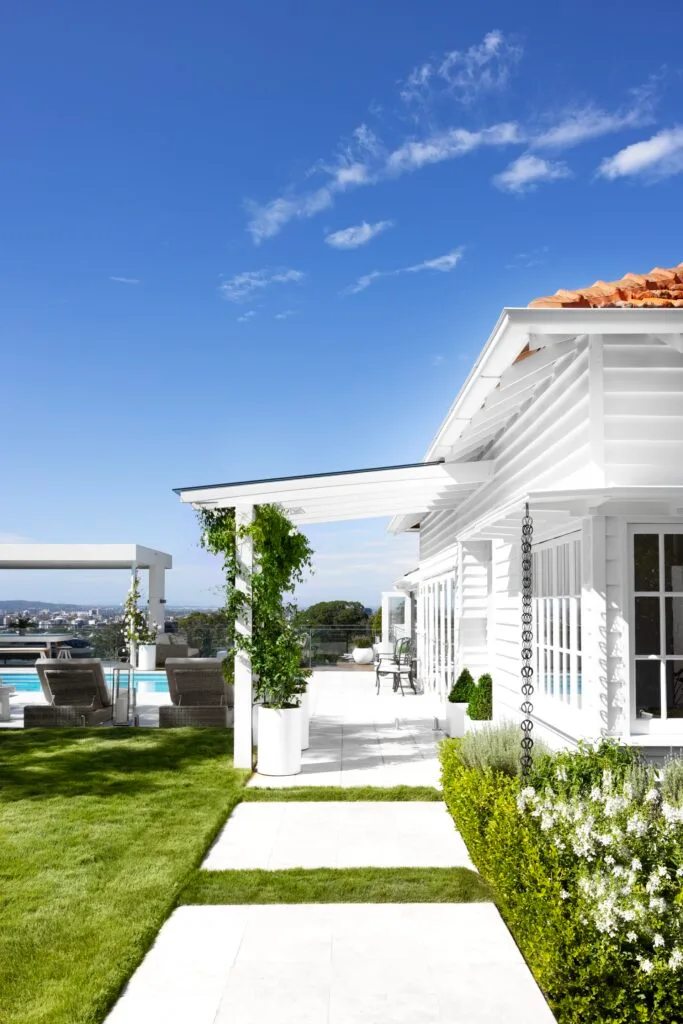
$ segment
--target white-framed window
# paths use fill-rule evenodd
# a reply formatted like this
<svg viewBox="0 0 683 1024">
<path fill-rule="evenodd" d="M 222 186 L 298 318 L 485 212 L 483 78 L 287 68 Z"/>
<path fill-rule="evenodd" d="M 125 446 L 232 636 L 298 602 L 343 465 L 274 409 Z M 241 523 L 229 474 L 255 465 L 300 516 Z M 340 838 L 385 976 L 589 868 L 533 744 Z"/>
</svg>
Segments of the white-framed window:
<svg viewBox="0 0 683 1024">
<path fill-rule="evenodd" d="M 582 663 L 581 581 L 581 542 L 579 537 L 566 537 L 534 545 L 533 556 L 533 631 L 534 665 L 537 691 L 545 697 L 581 709 L 583 694 Z"/>
<path fill-rule="evenodd" d="M 419 674 L 426 688 L 445 696 L 453 685 L 457 643 L 458 601 L 457 574 L 455 569 L 449 572 L 420 583 L 418 590 L 418 618 L 417 631 Z"/>
<path fill-rule="evenodd" d="M 666 525 L 660 526 L 634 525 L 631 530 L 633 604 L 632 608 L 633 640 L 632 646 L 635 717 L 640 719 L 677 720 L 677 727 L 683 726 L 683 526 Z"/>
</svg>

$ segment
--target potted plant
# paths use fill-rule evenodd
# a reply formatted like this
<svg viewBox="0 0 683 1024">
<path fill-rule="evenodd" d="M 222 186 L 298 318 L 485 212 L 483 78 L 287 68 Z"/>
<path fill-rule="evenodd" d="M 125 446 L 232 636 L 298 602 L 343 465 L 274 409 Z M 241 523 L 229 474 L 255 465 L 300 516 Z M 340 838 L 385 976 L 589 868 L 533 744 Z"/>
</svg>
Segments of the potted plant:
<svg viewBox="0 0 683 1024">
<path fill-rule="evenodd" d="M 355 664 L 373 664 L 374 656 L 372 640 L 370 636 L 361 635 L 354 638 L 353 641 L 352 658 Z"/>
<path fill-rule="evenodd" d="M 492 718 L 492 676 L 487 673 L 481 676 L 474 687 L 470 699 L 465 722 L 465 731 L 477 731 L 484 727 L 483 723 L 490 722 Z"/>
<path fill-rule="evenodd" d="M 124 632 L 130 663 L 142 670 L 154 670 L 156 666 L 156 637 L 159 628 L 156 623 L 148 623 L 147 617 L 138 605 L 140 597 L 140 587 L 138 574 L 136 570 L 132 575 L 131 584 L 124 606 Z"/>
<path fill-rule="evenodd" d="M 304 569 L 310 566 L 311 549 L 306 537 L 300 533 L 277 505 L 267 504 L 255 507 L 253 522 L 237 527 L 233 509 L 206 509 L 199 512 L 202 528 L 202 543 L 208 550 L 222 555 L 226 578 L 227 615 L 231 640 L 235 650 L 248 653 L 252 669 L 253 701 L 258 707 L 258 742 L 257 771 L 265 775 L 291 775 L 300 772 L 302 743 L 301 702 L 310 671 L 302 665 L 302 636 L 295 626 L 293 608 L 285 603 L 284 596 L 294 591 L 303 578 Z M 253 562 L 250 571 L 240 562 L 237 541 L 248 537 L 252 541 Z M 233 626 L 249 607 L 251 611 L 251 636 Z M 237 585 L 240 580 L 247 584 L 245 589 Z"/>
<path fill-rule="evenodd" d="M 463 668 L 448 695 L 446 706 L 446 734 L 451 737 L 463 737 L 465 732 L 465 714 L 475 686 L 473 677 L 467 668 Z"/>
</svg>

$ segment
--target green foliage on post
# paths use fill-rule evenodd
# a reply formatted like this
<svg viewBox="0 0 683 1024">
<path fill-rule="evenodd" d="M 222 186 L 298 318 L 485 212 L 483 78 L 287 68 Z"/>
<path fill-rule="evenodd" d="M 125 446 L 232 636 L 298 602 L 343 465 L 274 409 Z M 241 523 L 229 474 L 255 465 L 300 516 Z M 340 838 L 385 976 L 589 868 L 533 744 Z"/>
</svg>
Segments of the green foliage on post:
<svg viewBox="0 0 683 1024">
<path fill-rule="evenodd" d="M 236 650 L 242 650 L 250 656 L 255 686 L 255 697 L 267 706 L 277 708 L 298 706 L 310 672 L 301 667 L 301 636 L 292 619 L 285 595 L 292 593 L 311 564 L 312 550 L 306 537 L 298 531 L 276 504 L 256 505 L 253 523 L 237 528 L 234 509 L 201 509 L 198 513 L 202 531 L 201 546 L 222 557 L 225 576 L 226 609 L 232 641 Z M 237 586 L 238 578 L 247 578 L 251 593 L 252 637 L 245 637 L 235 631 L 234 624 L 247 607 L 248 597 Z M 250 536 L 253 546 L 253 567 L 250 574 L 239 564 L 237 540 Z"/>
<path fill-rule="evenodd" d="M 151 644 L 155 643 L 158 627 L 157 623 L 148 624 L 146 614 L 139 608 L 138 603 L 140 599 L 140 585 L 138 572 L 136 571 L 132 575 L 131 584 L 124 605 L 123 622 L 124 634 L 129 657 L 130 657 L 132 645 Z"/>
<path fill-rule="evenodd" d="M 469 702 L 468 715 L 471 720 L 483 721 L 492 719 L 492 678 L 490 674 L 486 673 L 481 676 L 472 691 Z"/>
<path fill-rule="evenodd" d="M 467 668 L 463 668 L 452 688 L 448 696 L 448 701 L 452 703 L 469 703 L 475 686 L 474 680 L 470 672 Z"/>
</svg>

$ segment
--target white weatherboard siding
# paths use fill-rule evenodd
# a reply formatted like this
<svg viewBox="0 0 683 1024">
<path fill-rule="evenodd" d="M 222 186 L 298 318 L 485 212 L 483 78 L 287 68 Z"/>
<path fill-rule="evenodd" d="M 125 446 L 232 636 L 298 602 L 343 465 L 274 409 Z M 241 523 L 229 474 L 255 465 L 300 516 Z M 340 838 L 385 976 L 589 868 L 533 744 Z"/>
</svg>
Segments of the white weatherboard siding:
<svg viewBox="0 0 683 1024">
<path fill-rule="evenodd" d="M 492 673 L 494 682 L 493 695 L 494 716 L 498 720 L 517 720 L 519 716 L 521 675 L 521 606 L 519 545 L 498 541 L 492 541 L 492 581 L 491 644 L 493 655 Z"/>
<path fill-rule="evenodd" d="M 488 644 L 488 622 L 490 599 L 491 543 L 479 541 L 461 545 L 460 554 L 462 595 L 461 600 L 461 617 L 459 625 L 460 653 L 457 671 L 466 666 L 470 669 L 475 679 L 484 672 L 491 672 Z"/>
</svg>

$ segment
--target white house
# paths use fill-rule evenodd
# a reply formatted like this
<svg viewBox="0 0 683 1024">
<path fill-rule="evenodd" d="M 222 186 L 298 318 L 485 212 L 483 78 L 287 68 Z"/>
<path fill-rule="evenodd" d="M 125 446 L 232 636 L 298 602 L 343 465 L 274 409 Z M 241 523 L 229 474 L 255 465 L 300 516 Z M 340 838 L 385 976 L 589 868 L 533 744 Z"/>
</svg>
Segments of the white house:
<svg viewBox="0 0 683 1024">
<path fill-rule="evenodd" d="M 522 658 L 521 530 L 526 504 L 533 522 L 532 643 L 534 730 L 554 746 L 610 734 L 658 751 L 683 745 L 683 264 L 675 267 L 534 301 L 528 309 L 505 309 L 420 465 L 184 489 L 178 492 L 184 502 L 239 507 L 245 516 L 258 501 L 278 501 L 298 524 L 392 514 L 391 531 L 419 531 L 419 567 L 401 584 L 416 596 L 415 629 L 419 676 L 425 688 L 445 695 L 463 665 L 476 674 L 490 670 L 494 680 L 494 718 L 519 718 Z"/>
</svg>

